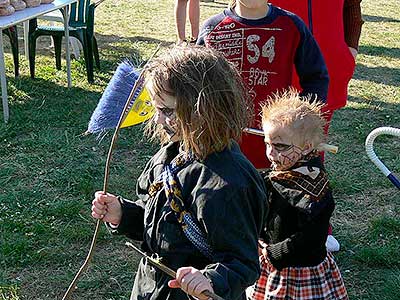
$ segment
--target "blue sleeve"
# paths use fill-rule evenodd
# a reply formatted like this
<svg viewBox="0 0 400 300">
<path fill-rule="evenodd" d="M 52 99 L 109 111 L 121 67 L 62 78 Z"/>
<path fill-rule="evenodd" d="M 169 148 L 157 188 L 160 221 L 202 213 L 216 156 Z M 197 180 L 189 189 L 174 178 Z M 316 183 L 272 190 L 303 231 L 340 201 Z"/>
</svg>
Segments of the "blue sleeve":
<svg viewBox="0 0 400 300">
<path fill-rule="evenodd" d="M 309 94 L 316 94 L 320 101 L 325 102 L 327 97 L 329 81 L 328 71 L 321 51 L 316 41 L 304 23 L 299 17 L 292 15 L 291 17 L 298 29 L 300 34 L 300 40 L 295 57 L 295 65 L 302 91 L 301 95 L 305 96 Z"/>
</svg>

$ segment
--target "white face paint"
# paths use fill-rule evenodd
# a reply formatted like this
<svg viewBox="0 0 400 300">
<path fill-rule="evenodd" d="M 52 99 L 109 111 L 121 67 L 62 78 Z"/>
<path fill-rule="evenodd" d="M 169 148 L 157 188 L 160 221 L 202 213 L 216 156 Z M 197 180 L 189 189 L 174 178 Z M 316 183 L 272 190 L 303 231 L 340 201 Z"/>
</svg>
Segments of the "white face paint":
<svg viewBox="0 0 400 300">
<path fill-rule="evenodd" d="M 174 142 L 180 140 L 180 138 L 177 134 L 176 125 L 176 99 L 174 96 L 170 95 L 165 92 L 157 93 L 155 92 L 153 83 L 151 79 L 147 82 L 146 87 L 152 100 L 152 105 L 156 108 L 155 119 L 156 123 L 161 125 L 165 131 L 168 136 L 170 141 Z"/>
<path fill-rule="evenodd" d="M 300 160 L 304 155 L 310 153 L 310 145 L 302 146 L 296 143 L 298 139 L 294 137 L 293 133 L 286 128 L 279 127 L 275 127 L 269 123 L 264 123 L 263 128 L 265 136 L 264 140 L 266 145 L 266 154 L 267 158 L 271 161 L 273 169 L 281 171 L 283 170 L 287 170 Z"/>
</svg>

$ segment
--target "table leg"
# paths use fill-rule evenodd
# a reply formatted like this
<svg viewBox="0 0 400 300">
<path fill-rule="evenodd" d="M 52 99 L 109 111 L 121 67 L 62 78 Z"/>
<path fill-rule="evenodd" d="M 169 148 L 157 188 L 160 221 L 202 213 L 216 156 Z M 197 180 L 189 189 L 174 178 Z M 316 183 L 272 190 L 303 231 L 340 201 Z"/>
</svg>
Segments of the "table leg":
<svg viewBox="0 0 400 300">
<path fill-rule="evenodd" d="M 23 22 L 24 40 L 24 53 L 27 60 L 29 60 L 29 26 L 29 21 L 25 21 Z"/>
<path fill-rule="evenodd" d="M 72 85 L 71 80 L 71 75 L 70 56 L 69 37 L 69 29 L 68 25 L 69 21 L 69 6 L 65 6 L 63 10 L 64 23 L 66 47 L 66 53 L 67 73 L 67 80 L 69 89 Z"/>
<path fill-rule="evenodd" d="M 4 53 L 3 40 L 3 36 L 1 28 L 0 30 L 0 79 L 1 83 L 2 99 L 3 108 L 4 122 L 7 123 L 9 118 L 8 95 L 7 94 L 7 85 L 5 71 Z"/>
</svg>

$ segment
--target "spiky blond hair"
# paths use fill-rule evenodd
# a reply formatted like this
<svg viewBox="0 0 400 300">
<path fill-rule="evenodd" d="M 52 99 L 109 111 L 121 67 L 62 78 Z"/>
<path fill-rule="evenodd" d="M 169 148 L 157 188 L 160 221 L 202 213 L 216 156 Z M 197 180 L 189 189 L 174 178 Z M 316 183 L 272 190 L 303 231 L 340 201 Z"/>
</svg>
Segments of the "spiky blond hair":
<svg viewBox="0 0 400 300">
<path fill-rule="evenodd" d="M 326 122 L 321 113 L 322 103 L 317 100 L 310 95 L 306 97 L 301 97 L 295 89 L 290 89 L 283 92 L 277 93 L 272 97 L 269 98 L 267 102 L 262 105 L 262 122 L 263 126 L 268 125 L 275 127 L 288 128 L 293 134 L 298 143 L 304 145 L 305 141 L 311 143 L 314 148 L 323 142 L 324 137 L 323 130 Z"/>
</svg>

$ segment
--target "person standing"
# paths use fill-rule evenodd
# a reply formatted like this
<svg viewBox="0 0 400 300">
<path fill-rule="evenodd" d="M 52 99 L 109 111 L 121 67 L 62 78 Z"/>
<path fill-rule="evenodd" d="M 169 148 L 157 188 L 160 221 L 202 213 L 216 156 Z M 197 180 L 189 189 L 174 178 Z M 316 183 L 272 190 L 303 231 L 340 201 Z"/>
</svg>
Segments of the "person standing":
<svg viewBox="0 0 400 300">
<path fill-rule="evenodd" d="M 321 115 L 322 103 L 312 102 L 308 99 L 301 99 L 297 93 L 291 90 L 277 96 L 262 107 L 262 124 L 265 138 L 266 154 L 272 163 L 272 170 L 263 173 L 267 189 L 267 197 L 270 204 L 270 209 L 266 219 L 265 231 L 261 235 L 261 275 L 255 285 L 247 291 L 251 300 L 280 300 L 285 299 L 308 300 L 348 300 L 347 292 L 339 269 L 332 254 L 325 248 L 325 243 L 329 221 L 335 206 L 327 173 L 322 162 L 319 152 L 323 145 L 325 120 Z"/>
<path fill-rule="evenodd" d="M 323 54 L 328 70 L 330 80 L 328 89 L 327 104 L 323 109 L 325 118 L 327 122 L 324 129 L 326 135 L 328 133 L 330 124 L 335 110 L 339 109 L 345 106 L 347 102 L 348 90 L 348 84 L 354 73 L 356 59 L 363 21 L 361 11 L 361 0 L 337 0 L 333 1 L 319 0 L 271 0 L 272 3 L 280 7 L 288 10 L 300 16 L 308 26 L 316 40 Z M 340 250 L 340 244 L 332 234 L 332 228 L 330 227 L 326 245 L 328 250 L 333 252 Z M 293 81 L 298 82 L 297 77 Z"/>
<path fill-rule="evenodd" d="M 200 3 L 199 5 L 200 0 L 175 0 L 175 9 L 174 7 L 177 35 L 178 39 L 177 44 L 181 44 L 186 42 L 195 44 L 199 33 Z M 191 36 L 188 41 L 186 37 L 186 15 L 188 14 L 190 24 L 191 28 Z"/>
<path fill-rule="evenodd" d="M 248 123 L 250 115 L 248 94 L 237 71 L 220 53 L 203 47 L 178 47 L 152 61 L 145 70 L 146 85 L 156 112 L 148 127 L 148 134 L 160 141 L 161 148 L 149 161 L 137 182 L 136 194 L 133 201 L 108 193 L 96 192 L 92 205 L 92 216 L 105 222 L 115 234 L 122 234 L 142 242 L 141 247 L 147 254 L 158 256 L 166 266 L 178 271 L 175 280 L 147 263 L 146 259 L 141 259 L 130 299 L 175 300 L 187 299 L 189 294 L 201 300 L 209 299 L 202 292 L 207 290 L 227 299 L 245 299 L 245 289 L 256 281 L 260 274 L 257 245 L 257 240 L 262 228 L 268 208 L 264 183 L 259 173 L 242 154 L 236 141 L 240 138 L 243 129 Z"/>
<path fill-rule="evenodd" d="M 270 0 L 273 4 L 296 14 L 301 17 L 311 31 L 321 50 L 326 63 L 330 80 L 328 89 L 327 104 L 324 108 L 327 125 L 324 130 L 327 133 L 334 111 L 346 105 L 348 84 L 354 73 L 355 67 L 355 61 L 358 51 L 358 46 L 363 22 L 361 12 L 360 0 L 337 0 L 333 1 L 319 0 Z"/>
<path fill-rule="evenodd" d="M 318 45 L 302 20 L 297 16 L 270 4 L 265 0 L 233 0 L 229 8 L 205 21 L 200 32 L 198 44 L 221 51 L 227 59 L 234 63 L 241 74 L 253 98 L 256 120 L 251 127 L 260 128 L 260 104 L 273 94 L 288 88 L 292 85 L 293 72 L 299 76 L 301 85 L 301 95 L 305 96 L 311 94 L 313 98 L 317 98 L 322 102 L 326 98 L 329 79 L 326 67 Z M 265 156 L 265 145 L 262 137 L 244 133 L 241 143 L 241 150 L 257 169 L 264 169 L 269 167 L 270 163 Z"/>
</svg>

